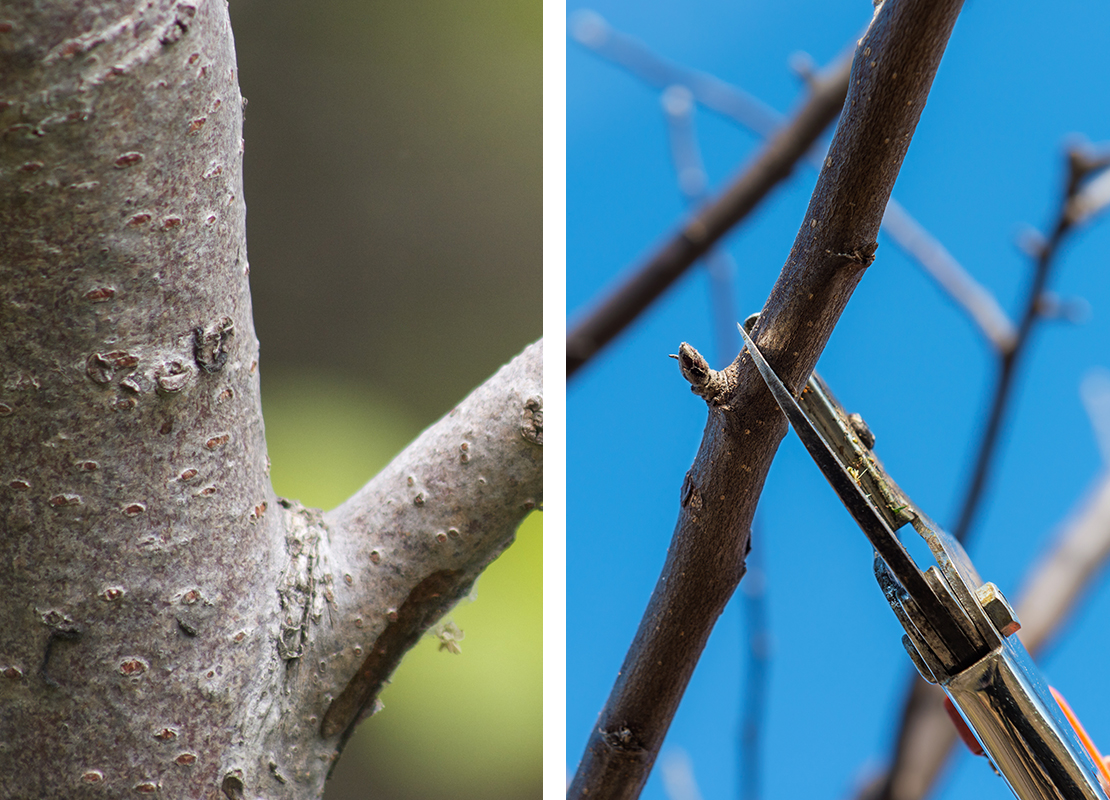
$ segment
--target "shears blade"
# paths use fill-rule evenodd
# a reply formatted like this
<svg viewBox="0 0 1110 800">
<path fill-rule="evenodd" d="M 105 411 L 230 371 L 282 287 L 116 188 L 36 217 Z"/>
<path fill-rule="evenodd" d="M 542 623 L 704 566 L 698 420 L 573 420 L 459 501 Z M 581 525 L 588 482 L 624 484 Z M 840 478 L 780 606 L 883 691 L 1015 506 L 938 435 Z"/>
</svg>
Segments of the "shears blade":
<svg viewBox="0 0 1110 800">
<path fill-rule="evenodd" d="M 905 589 L 912 595 L 916 587 L 932 595 L 924 586 L 924 579 L 912 558 L 871 498 L 858 483 L 859 470 L 868 468 L 865 463 L 857 467 L 847 464 L 834 446 L 827 440 L 769 364 L 741 325 L 739 329 L 749 352 L 759 372 L 774 398 L 812 458 L 882 559 Z"/>
<path fill-rule="evenodd" d="M 919 611 L 950 649 L 955 662 L 962 663 L 973 657 L 978 648 L 977 644 L 953 617 L 950 599 L 945 591 L 930 582 L 911 556 L 872 496 L 862 486 L 863 473 L 874 468 L 867 458 L 870 450 L 855 442 L 842 441 L 842 449 L 834 446 L 777 375 L 741 325 L 741 335 L 760 374 L 808 452 L 871 544 L 893 582 L 880 578 L 895 595 L 889 598 L 895 606 L 909 605 Z M 860 461 L 855 465 L 846 463 L 842 451 L 860 453 Z M 869 482 L 874 486 L 886 486 L 886 480 Z M 840 425 L 841 439 L 849 436 Z M 806 391 L 816 390 L 808 386 Z"/>
</svg>

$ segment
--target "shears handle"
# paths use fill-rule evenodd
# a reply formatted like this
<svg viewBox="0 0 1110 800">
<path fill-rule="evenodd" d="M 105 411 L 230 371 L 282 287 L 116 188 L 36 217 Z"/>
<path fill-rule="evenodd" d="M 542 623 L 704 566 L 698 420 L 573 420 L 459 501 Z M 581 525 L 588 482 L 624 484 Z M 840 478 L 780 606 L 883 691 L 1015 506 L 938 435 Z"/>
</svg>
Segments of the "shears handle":
<svg viewBox="0 0 1110 800">
<path fill-rule="evenodd" d="M 1060 692 L 1053 687 L 1049 687 L 1053 696 L 1087 752 L 1098 769 L 1101 777 L 1106 785 L 1110 785 L 1110 756 L 1103 756 L 1098 749 L 1073 710 Z M 944 701 L 945 709 L 965 746 L 976 756 L 984 756 L 984 750 L 949 698 L 945 696 Z"/>
<path fill-rule="evenodd" d="M 1009 637 L 1000 648 L 974 664 L 940 682 L 949 700 L 947 707 L 963 739 L 973 751 L 987 756 L 992 765 L 1021 800 L 1104 800 L 1110 796 L 1110 771 L 1078 720 L 1059 694 L 1045 686 L 1016 637 Z"/>
</svg>

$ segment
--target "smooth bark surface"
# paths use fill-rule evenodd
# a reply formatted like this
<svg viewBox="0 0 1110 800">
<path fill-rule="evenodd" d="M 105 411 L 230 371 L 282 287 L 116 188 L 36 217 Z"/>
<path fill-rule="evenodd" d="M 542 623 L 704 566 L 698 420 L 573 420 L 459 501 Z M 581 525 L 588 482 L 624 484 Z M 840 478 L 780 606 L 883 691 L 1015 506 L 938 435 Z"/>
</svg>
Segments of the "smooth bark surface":
<svg viewBox="0 0 1110 800">
<path fill-rule="evenodd" d="M 576 798 L 631 798 L 638 797 L 712 627 L 743 575 L 754 509 L 774 453 L 786 430 L 786 423 L 747 355 L 720 372 L 712 371 L 691 347 L 679 352 L 683 373 L 709 405 L 709 416 L 701 447 L 681 489 L 681 509 L 664 568 L 608 700 L 593 731 L 567 797 Z M 857 47 L 845 106 L 836 133 L 796 241 L 752 335 L 769 361 L 788 385 L 799 386 L 810 374 L 835 324 L 874 253 L 881 218 L 960 7 L 960 1 L 886 0 Z"/>
<path fill-rule="evenodd" d="M 0 768 L 4 798 L 123 796 L 317 798 L 338 751 L 404 652 L 510 542 L 522 518 L 542 501 L 542 346 L 534 345 L 415 442 L 386 471 L 334 514 L 325 515 L 275 497 L 269 479 L 259 395 L 258 348 L 251 317 L 242 192 L 242 109 L 226 2 L 6 3 L 0 15 Z"/>
</svg>

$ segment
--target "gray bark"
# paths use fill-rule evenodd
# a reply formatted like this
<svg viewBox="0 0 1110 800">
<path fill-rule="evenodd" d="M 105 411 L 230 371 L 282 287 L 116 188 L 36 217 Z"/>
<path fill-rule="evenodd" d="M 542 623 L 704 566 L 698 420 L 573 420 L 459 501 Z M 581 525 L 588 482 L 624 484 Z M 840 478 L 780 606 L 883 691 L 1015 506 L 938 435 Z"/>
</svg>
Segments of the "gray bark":
<svg viewBox="0 0 1110 800">
<path fill-rule="evenodd" d="M 225 1 L 84 3 L 24 1 L 0 11 L 0 771 L 3 798 L 122 796 L 316 798 L 341 747 L 407 648 L 468 589 L 480 571 L 510 544 L 518 524 L 542 500 L 542 344 L 533 345 L 418 439 L 386 470 L 340 508 L 326 515 L 276 497 L 269 480 L 259 394 L 258 347 L 251 316 L 242 189 L 242 104 Z"/>
</svg>

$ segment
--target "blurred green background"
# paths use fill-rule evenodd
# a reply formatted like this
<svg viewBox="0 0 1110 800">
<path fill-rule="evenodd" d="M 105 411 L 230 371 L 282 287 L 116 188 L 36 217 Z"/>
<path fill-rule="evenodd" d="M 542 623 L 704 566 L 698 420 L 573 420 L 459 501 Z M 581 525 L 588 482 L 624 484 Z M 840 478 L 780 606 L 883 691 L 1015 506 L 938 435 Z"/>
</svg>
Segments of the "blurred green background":
<svg viewBox="0 0 1110 800">
<path fill-rule="evenodd" d="M 541 4 L 537 2 L 312 2 L 237 0 L 230 5 L 246 109 L 245 189 L 255 321 L 261 343 L 263 403 L 275 489 L 308 505 L 330 509 L 359 487 L 416 435 L 541 334 L 541 139 Z M 465 633 L 461 655 L 448 654 L 427 638 L 406 658 L 382 697 L 386 710 L 364 723 L 348 747 L 327 790 L 326 798 L 532 798 L 541 795 L 542 516 L 534 513 L 520 529 L 517 541 L 479 580 L 477 601 L 459 606 L 450 616 Z"/>
</svg>

